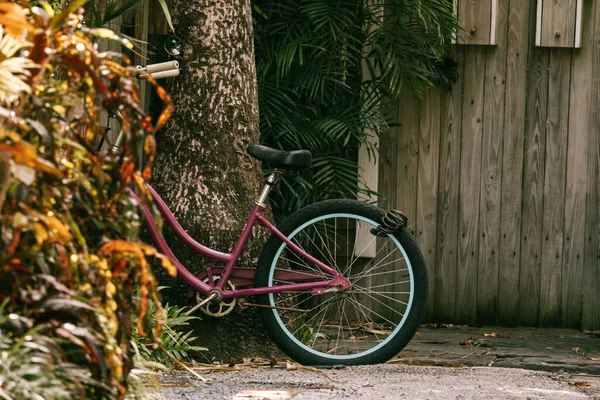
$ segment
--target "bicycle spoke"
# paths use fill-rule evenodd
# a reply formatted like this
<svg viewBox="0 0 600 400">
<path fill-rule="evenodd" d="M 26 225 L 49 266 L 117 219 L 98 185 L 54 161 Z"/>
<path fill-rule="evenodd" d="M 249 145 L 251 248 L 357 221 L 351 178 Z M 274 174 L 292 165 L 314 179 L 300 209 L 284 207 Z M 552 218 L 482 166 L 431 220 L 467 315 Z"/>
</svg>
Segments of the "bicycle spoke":
<svg viewBox="0 0 600 400">
<path fill-rule="evenodd" d="M 354 256 L 356 248 L 356 244 L 357 242 L 358 241 L 354 240 L 352 251 L 350 255 L 349 256 L 349 260 L 343 273 L 344 276 L 354 262 Z M 346 236 L 346 240 L 348 241 L 350 237 L 350 234 L 349 223 L 346 223 L 346 231 L 347 235 Z M 351 266 L 349 268 L 348 264 L 349 265 Z M 356 228 L 358 229 L 358 225 Z M 348 258 L 348 253 L 347 256 Z"/>
<path fill-rule="evenodd" d="M 390 273 L 390 271 L 385 271 L 387 272 L 383 272 L 371 274 L 363 276 L 361 276 L 361 279 L 364 278 L 376 276 L 383 275 L 389 275 Z M 396 282 L 397 284 L 406 283 L 410 282 L 410 280 L 406 281 Z M 353 284 L 356 280 L 350 282 Z M 404 276 L 408 276 L 410 275 L 406 275 Z"/>
<path fill-rule="evenodd" d="M 397 282 L 391 282 L 389 283 L 382 284 L 380 285 L 370 286 L 370 289 L 374 289 L 377 288 L 391 286 L 400 284 Z M 405 293 L 407 294 L 411 293 L 409 292 Z"/>
<path fill-rule="evenodd" d="M 338 306 L 338 313 L 339 311 L 340 319 L 339 317 L 340 322 L 338 325 L 338 331 L 336 339 L 336 342 L 334 350 L 337 350 L 339 347 L 339 342 L 340 334 L 342 330 L 341 328 L 342 326 L 341 322 L 342 320 L 342 314 L 343 308 L 345 304 L 345 299 L 343 299 Z"/>
<path fill-rule="evenodd" d="M 354 263 L 354 261 L 353 260 L 352 264 L 347 266 L 343 273 L 344 276 L 351 271 L 351 268 Z M 380 253 L 384 250 L 386 246 L 381 246 L 379 250 L 376 253 L 374 257 L 371 258 L 374 260 L 375 260 Z M 363 251 L 363 253 L 365 249 L 370 246 L 370 245 L 376 238 L 374 235 L 374 239 L 371 240 L 371 241 Z"/>
<path fill-rule="evenodd" d="M 369 293 L 380 294 L 398 294 L 407 295 L 411 293 L 412 292 L 398 291 L 389 291 L 385 292 L 379 291 L 374 291 L 362 286 L 356 285 L 352 286 L 355 288 L 360 288 L 365 290 L 369 292 Z M 396 300 L 390 297 L 391 300 Z"/>
<path fill-rule="evenodd" d="M 316 234 L 318 235 L 321 240 L 321 241 L 325 246 L 330 258 L 330 265 L 332 268 L 336 268 L 336 263 L 335 259 L 331 253 L 330 249 L 329 248 L 329 241 L 324 241 L 318 229 L 315 229 Z M 323 219 L 323 222 L 325 230 L 325 235 L 326 239 L 328 237 L 327 232 L 327 225 Z"/>
<path fill-rule="evenodd" d="M 330 303 L 330 302 L 336 298 L 333 297 L 316 306 L 307 311 L 310 312 L 312 312 L 313 311 L 319 307 L 321 307 L 326 304 Z M 288 324 L 292 324 L 291 323 L 296 321 L 303 316 L 301 315 L 290 321 L 288 321 Z"/>
<path fill-rule="evenodd" d="M 393 326 L 397 326 L 397 324 L 392 322 L 388 319 L 382 316 L 378 313 L 371 309 L 367 309 L 369 312 L 374 314 L 383 320 L 384 320 Z M 354 297 L 355 304 L 362 308 L 362 307 L 366 308 L 367 307 L 363 305 Z M 375 323 L 374 320 L 373 323 Z"/>
<path fill-rule="evenodd" d="M 379 300 L 368 293 L 359 291 L 359 293 L 360 293 L 367 296 L 373 300 L 377 302 L 395 313 L 396 313 L 402 316 L 404 315 L 403 313 Z M 405 303 L 401 303 L 406 305 L 408 305 Z"/>
<path fill-rule="evenodd" d="M 300 263 L 296 261 L 290 259 L 286 257 L 282 256 L 281 259 L 283 260 L 291 263 L 305 268 L 317 274 L 318 274 L 322 275 L 323 279 L 327 277 L 323 271 L 314 267 L 312 267 L 308 264 L 305 262 Z M 277 268 L 280 270 L 286 271 L 290 271 L 289 270 L 281 268 Z M 300 273 L 303 271 L 293 270 L 295 272 Z M 312 275 L 313 274 L 305 273 L 308 275 Z"/>
<path fill-rule="evenodd" d="M 301 326 L 292 333 L 293 336 L 296 336 L 297 332 L 304 327 L 309 326 L 311 321 L 316 320 L 319 316 L 321 312 L 322 311 L 319 311 Z M 303 316 L 301 314 L 300 316 L 296 318 L 287 324 L 291 324 L 291 322 L 294 322 Z M 324 311 L 324 315 L 326 315 L 326 312 L 331 304 L 328 304 Z M 318 307 L 318 306 L 310 310 L 310 312 Z M 321 306 L 324 304 L 330 302 L 328 301 L 320 305 Z"/>
<path fill-rule="evenodd" d="M 390 253 L 380 260 L 369 269 L 358 274 L 358 276 L 350 277 L 351 282 L 352 281 L 356 281 L 360 279 L 365 275 L 374 270 L 377 269 L 381 268 L 395 262 L 401 261 L 405 258 L 403 257 L 397 259 L 385 264 L 381 265 L 379 265 L 397 250 L 395 250 L 390 252 Z"/>
<path fill-rule="evenodd" d="M 353 332 L 352 329 L 351 325 L 349 321 L 344 308 L 343 315 L 346 321 L 348 328 L 350 331 L 350 337 L 356 337 Z M 357 339 L 353 340 L 355 349 L 356 349 L 356 353 L 359 353 L 359 350 L 357 344 L 356 345 Z"/>
<path fill-rule="evenodd" d="M 359 255 L 355 257 L 351 264 L 346 267 L 345 271 L 350 271 L 355 262 L 359 259 L 366 250 L 373 242 L 376 238 L 376 236 L 373 236 L 373 238 L 363 249 Z M 356 240 L 355 241 L 356 243 Z"/>
<path fill-rule="evenodd" d="M 384 294 L 397 294 L 408 295 L 412 292 L 398 291 L 387 291 L 389 292 L 373 291 L 368 289 L 364 287 L 354 285 L 356 286 L 353 287 L 359 287 L 359 288 L 367 290 L 370 293 L 381 295 Z M 388 297 L 392 300 L 400 302 L 400 301 L 394 299 L 390 297 Z M 384 296 L 387 297 L 389 296 Z"/>
<path fill-rule="evenodd" d="M 363 309 L 362 310 L 362 306 L 355 296 L 351 295 L 349 299 L 354 305 L 355 309 L 360 311 L 364 317 L 365 319 L 365 325 L 376 325 L 381 331 L 385 331 L 385 328 L 367 316 Z M 377 341 L 380 341 L 379 337 L 376 332 L 373 332 Z M 393 326 L 394 324 L 390 322 Z"/>
<path fill-rule="evenodd" d="M 364 275 L 369 274 L 367 273 L 384 267 L 398 262 L 404 260 L 404 257 L 403 257 L 401 258 L 386 262 L 386 263 L 379 265 L 383 259 L 381 260 L 371 268 L 370 269 L 366 271 L 362 271 L 356 274 L 357 276 L 349 277 L 349 279 L 356 281 L 360 279 Z M 391 272 L 401 272 L 399 271 L 407 270 L 407 268 L 402 268 L 404 269 L 395 269 L 392 271 L 388 271 Z"/>
<path fill-rule="evenodd" d="M 323 314 L 323 316 L 320 323 L 316 333 L 314 335 L 313 342 L 313 346 L 314 346 L 318 337 L 326 315 L 329 307 L 330 303 L 326 308 Z"/>
<path fill-rule="evenodd" d="M 321 255 L 323 257 L 323 261 L 327 261 L 327 257 L 326 256 L 320 248 L 308 234 L 308 233 L 303 231 L 303 232 L 308 239 Z M 319 238 L 321 238 L 322 243 L 323 241 L 317 229 L 314 230 L 317 235 L 319 235 Z"/>
<path fill-rule="evenodd" d="M 335 218 L 334 221 L 334 260 L 337 260 L 337 222 L 337 218 Z M 336 264 L 337 266 L 337 261 Z"/>
</svg>

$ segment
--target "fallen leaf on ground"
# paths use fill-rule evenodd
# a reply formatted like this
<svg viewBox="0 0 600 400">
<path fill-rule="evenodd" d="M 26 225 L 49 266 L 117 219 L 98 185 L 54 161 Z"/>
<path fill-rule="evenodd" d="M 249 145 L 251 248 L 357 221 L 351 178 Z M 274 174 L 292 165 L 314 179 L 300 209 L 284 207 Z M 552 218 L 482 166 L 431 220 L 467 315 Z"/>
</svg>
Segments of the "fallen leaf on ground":
<svg viewBox="0 0 600 400">
<path fill-rule="evenodd" d="M 316 368 L 305 366 L 302 365 L 288 360 L 287 362 L 286 360 L 286 369 L 289 370 L 299 370 L 303 371 L 314 372 L 322 375 L 328 379 L 333 381 L 333 379 L 329 377 L 329 375 L 322 371 Z"/>
<path fill-rule="evenodd" d="M 593 387 L 586 382 L 581 381 L 577 381 L 573 382 L 570 381 L 568 382 L 569 386 L 573 386 L 575 387 L 588 389 Z"/>
<path fill-rule="evenodd" d="M 371 383 L 366 383 L 362 386 L 365 387 L 372 387 L 375 386 Z"/>
</svg>

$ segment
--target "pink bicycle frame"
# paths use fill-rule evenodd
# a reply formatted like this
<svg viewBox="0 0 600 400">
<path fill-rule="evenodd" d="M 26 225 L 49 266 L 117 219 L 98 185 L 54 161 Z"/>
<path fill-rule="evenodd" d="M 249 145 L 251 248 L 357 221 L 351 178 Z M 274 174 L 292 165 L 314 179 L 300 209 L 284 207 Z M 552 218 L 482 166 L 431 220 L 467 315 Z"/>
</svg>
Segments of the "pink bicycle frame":
<svg viewBox="0 0 600 400">
<path fill-rule="evenodd" d="M 182 279 L 194 290 L 206 296 L 216 288 L 222 293 L 222 298 L 244 297 L 272 293 L 301 290 L 305 291 L 316 290 L 321 292 L 325 289 L 331 287 L 345 288 L 349 287 L 349 282 L 334 269 L 315 258 L 291 241 L 283 234 L 261 214 L 264 207 L 262 203 L 270 191 L 270 183 L 264 189 L 260 199 L 253 207 L 242 232 L 235 244 L 231 253 L 225 253 L 214 250 L 199 243 L 190 236 L 181 226 L 160 196 L 151 186 L 147 185 L 154 202 L 163 218 L 164 222 L 169 225 L 180 239 L 193 250 L 212 260 L 227 264 L 223 267 L 212 267 L 220 272 L 221 278 L 216 285 L 207 284 L 199 277 L 190 272 L 176 257 L 159 231 L 158 227 L 149 209 L 134 192 L 130 190 L 131 195 L 142 207 L 147 227 L 154 242 L 159 251 L 169 257 L 177 269 L 178 276 Z M 288 245 L 290 249 L 316 266 L 325 273 L 332 275 L 330 280 L 323 274 L 311 274 L 304 271 L 297 273 L 290 271 L 282 271 L 277 273 L 285 275 L 285 280 L 291 281 L 295 280 L 300 281 L 312 279 L 319 279 L 315 281 L 289 284 L 270 287 L 258 287 L 236 290 L 224 290 L 225 285 L 234 272 L 235 266 L 250 236 L 252 229 L 256 224 L 266 227 Z M 254 269 L 243 268 L 242 273 L 242 279 L 246 282 L 252 282 L 254 277 Z M 274 175 L 269 178 L 271 183 Z"/>
</svg>

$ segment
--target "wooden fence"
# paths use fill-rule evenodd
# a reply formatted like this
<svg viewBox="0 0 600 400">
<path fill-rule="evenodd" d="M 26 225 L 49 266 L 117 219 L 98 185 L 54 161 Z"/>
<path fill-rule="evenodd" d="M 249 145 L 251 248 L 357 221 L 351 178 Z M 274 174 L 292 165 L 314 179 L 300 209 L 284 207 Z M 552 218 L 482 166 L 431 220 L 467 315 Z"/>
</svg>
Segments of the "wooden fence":
<svg viewBox="0 0 600 400">
<path fill-rule="evenodd" d="M 455 45 L 455 58 L 459 65 L 459 80 L 451 91 L 431 90 L 419 101 L 404 95 L 392 110 L 401 126 L 390 129 L 379 145 L 390 163 L 379 162 L 378 184 L 384 206 L 404 210 L 426 257 L 430 279 L 429 319 L 438 322 L 600 328 L 600 0 L 583 1 L 581 48 L 542 48 L 535 45 L 537 1 L 498 0 L 496 46 Z"/>
</svg>

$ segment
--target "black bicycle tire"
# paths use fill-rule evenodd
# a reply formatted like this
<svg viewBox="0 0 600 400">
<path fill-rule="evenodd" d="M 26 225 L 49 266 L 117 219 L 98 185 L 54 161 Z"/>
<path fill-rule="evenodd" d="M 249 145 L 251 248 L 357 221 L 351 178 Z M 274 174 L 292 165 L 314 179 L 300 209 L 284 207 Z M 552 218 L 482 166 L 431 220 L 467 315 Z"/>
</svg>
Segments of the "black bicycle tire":
<svg viewBox="0 0 600 400">
<path fill-rule="evenodd" d="M 414 300 L 406 320 L 398 333 L 387 343 L 377 350 L 365 355 L 350 359 L 334 359 L 317 355 L 307 351 L 291 340 L 285 332 L 285 328 L 278 322 L 272 309 L 266 308 L 260 308 L 259 313 L 267 331 L 272 339 L 281 350 L 293 359 L 305 365 L 358 365 L 382 363 L 390 359 L 400 352 L 412 338 L 417 330 L 425 312 L 428 292 L 428 278 L 423 256 L 414 238 L 406 228 L 400 228 L 394 235 L 404 249 L 409 259 L 413 271 L 414 283 Z M 344 213 L 359 215 L 380 223 L 385 211 L 378 207 L 362 202 L 354 200 L 327 200 L 310 205 L 299 210 L 284 220 L 278 228 L 285 236 L 289 236 L 295 229 L 306 222 L 318 217 L 331 214 Z M 283 241 L 273 233 L 263 248 L 258 260 L 255 282 L 256 287 L 268 286 L 271 267 L 275 256 Z M 269 295 L 261 295 L 256 298 L 257 303 L 269 306 Z"/>
</svg>

